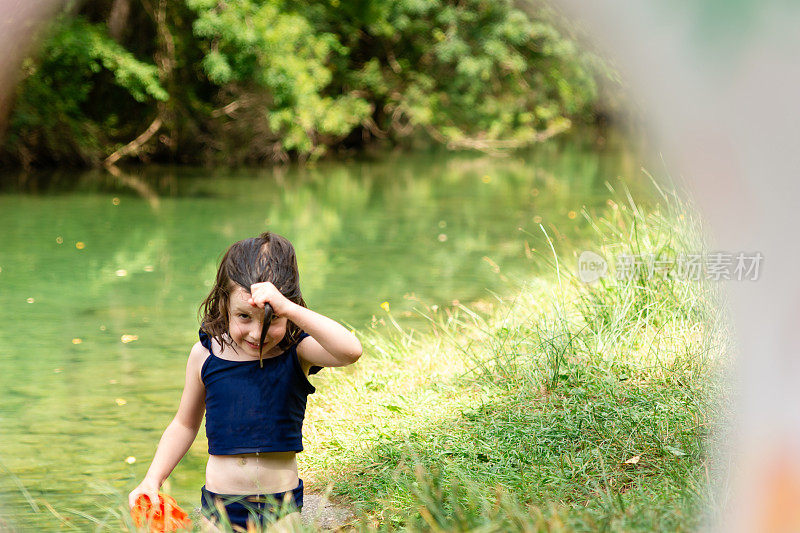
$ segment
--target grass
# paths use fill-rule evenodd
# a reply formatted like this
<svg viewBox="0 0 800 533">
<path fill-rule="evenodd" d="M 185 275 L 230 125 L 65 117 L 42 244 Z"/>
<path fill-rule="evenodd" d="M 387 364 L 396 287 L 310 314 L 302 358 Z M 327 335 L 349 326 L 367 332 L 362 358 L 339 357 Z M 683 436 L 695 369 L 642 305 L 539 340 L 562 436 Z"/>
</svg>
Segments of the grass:
<svg viewBox="0 0 800 533">
<path fill-rule="evenodd" d="M 700 527 L 711 495 L 706 446 L 724 387 L 720 378 L 728 346 L 720 298 L 713 283 L 682 279 L 676 275 L 638 275 L 625 281 L 607 277 L 592 285 L 583 284 L 552 256 L 539 256 L 538 260 L 552 262 L 554 277 L 529 282 L 508 300 L 498 298 L 470 308 L 420 309 L 431 325 L 427 332 L 406 331 L 387 313 L 385 327 L 364 335 L 366 356 L 353 372 L 330 382 L 309 416 L 319 428 L 308 448 L 318 452 L 305 458 L 314 480 L 333 480 L 333 494 L 355 505 L 364 518 L 358 528 L 370 530 L 499 531 L 580 530 L 692 530 Z M 674 260 L 680 254 L 705 251 L 701 228 L 687 205 L 675 196 L 664 195 L 660 205 L 646 214 L 626 194 L 623 201 L 610 201 L 604 213 L 584 213 L 606 258 L 619 254 L 652 254 L 656 260 Z M 543 230 L 544 249 L 554 248 Z"/>
<path fill-rule="evenodd" d="M 541 227 L 540 249 L 553 251 L 533 258 L 551 264 L 552 275 L 527 281 L 507 298 L 498 297 L 472 305 L 437 308 L 420 304 L 418 311 L 430 325 L 425 331 L 405 329 L 389 311 L 361 336 L 366 355 L 347 372 L 330 373 L 310 402 L 305 431 L 307 453 L 300 455 L 301 474 L 314 492 L 330 491 L 333 499 L 353 507 L 358 517 L 347 528 L 359 531 L 686 531 L 700 528 L 712 499 L 707 446 L 726 391 L 721 378 L 729 345 L 723 304 L 714 283 L 682 279 L 676 275 L 637 275 L 623 281 L 609 276 L 590 286 L 574 277 L 570 254 L 559 256 L 546 230 Z M 702 230 L 690 206 L 673 195 L 663 195 L 659 205 L 645 213 L 627 194 L 615 193 L 603 211 L 582 214 L 595 233 L 590 242 L 607 259 L 619 254 L 651 254 L 655 259 L 673 260 L 680 254 L 706 251 Z M 98 530 L 134 530 L 123 506 L 109 501 L 102 519 L 89 517 Z"/>
</svg>

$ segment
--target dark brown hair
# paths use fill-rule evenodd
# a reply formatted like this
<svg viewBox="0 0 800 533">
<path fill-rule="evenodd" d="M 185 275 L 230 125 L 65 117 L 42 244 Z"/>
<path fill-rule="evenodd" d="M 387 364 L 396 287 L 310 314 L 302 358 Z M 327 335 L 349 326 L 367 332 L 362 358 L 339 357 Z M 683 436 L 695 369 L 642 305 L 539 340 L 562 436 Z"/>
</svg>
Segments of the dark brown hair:
<svg viewBox="0 0 800 533">
<path fill-rule="evenodd" d="M 300 291 L 298 270 L 295 251 L 289 240 L 282 236 L 266 231 L 257 237 L 239 241 L 230 246 L 224 255 L 218 269 L 215 283 L 209 295 L 200 306 L 201 329 L 211 337 L 216 339 L 221 345 L 230 344 L 228 333 L 229 327 L 229 301 L 230 295 L 237 285 L 249 293 L 252 284 L 270 281 L 287 299 L 307 308 Z M 292 322 L 288 320 L 286 334 L 278 345 L 283 351 L 293 345 L 302 331 Z"/>
</svg>

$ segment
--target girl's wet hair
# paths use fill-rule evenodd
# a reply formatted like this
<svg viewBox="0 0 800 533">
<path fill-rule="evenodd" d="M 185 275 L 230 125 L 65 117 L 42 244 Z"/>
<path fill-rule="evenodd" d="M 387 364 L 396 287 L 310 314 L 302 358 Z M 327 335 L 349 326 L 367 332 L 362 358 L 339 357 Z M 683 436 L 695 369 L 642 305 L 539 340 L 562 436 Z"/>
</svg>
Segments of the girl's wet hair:
<svg viewBox="0 0 800 533">
<path fill-rule="evenodd" d="M 295 251 L 291 243 L 284 237 L 267 231 L 257 237 L 238 241 L 228 249 L 222 259 L 218 269 L 215 283 L 209 295 L 200 306 L 201 329 L 210 336 L 214 338 L 222 345 L 232 343 L 228 334 L 229 326 L 229 299 L 237 284 L 249 293 L 252 284 L 270 281 L 287 299 L 307 308 L 299 287 L 299 275 Z M 283 351 L 293 345 L 302 331 L 293 323 L 288 320 L 286 334 L 278 345 Z"/>
</svg>

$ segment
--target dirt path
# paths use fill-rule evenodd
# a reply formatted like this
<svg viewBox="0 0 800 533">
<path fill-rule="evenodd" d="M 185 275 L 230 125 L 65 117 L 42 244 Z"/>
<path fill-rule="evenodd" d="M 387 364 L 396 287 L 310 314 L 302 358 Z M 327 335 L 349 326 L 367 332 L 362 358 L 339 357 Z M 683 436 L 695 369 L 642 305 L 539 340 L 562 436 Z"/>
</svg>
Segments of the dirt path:
<svg viewBox="0 0 800 533">
<path fill-rule="evenodd" d="M 354 518 L 354 514 L 349 508 L 334 504 L 329 500 L 321 495 L 305 493 L 303 497 L 303 507 L 301 511 L 301 519 L 304 523 L 313 524 L 325 530 L 335 530 L 347 524 Z"/>
</svg>

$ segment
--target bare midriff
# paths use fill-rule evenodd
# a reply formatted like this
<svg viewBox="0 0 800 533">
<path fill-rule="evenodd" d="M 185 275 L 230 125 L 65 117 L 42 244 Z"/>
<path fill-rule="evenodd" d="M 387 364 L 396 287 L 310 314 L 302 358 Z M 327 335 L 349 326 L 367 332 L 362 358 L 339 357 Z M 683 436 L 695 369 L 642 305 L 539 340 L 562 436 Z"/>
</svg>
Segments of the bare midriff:
<svg viewBox="0 0 800 533">
<path fill-rule="evenodd" d="M 294 450 L 289 452 L 265 452 L 254 454 L 228 455 L 209 455 L 206 471 L 206 489 L 212 492 L 220 494 L 268 494 L 287 491 L 296 488 L 299 483 L 297 463 Z"/>
</svg>

